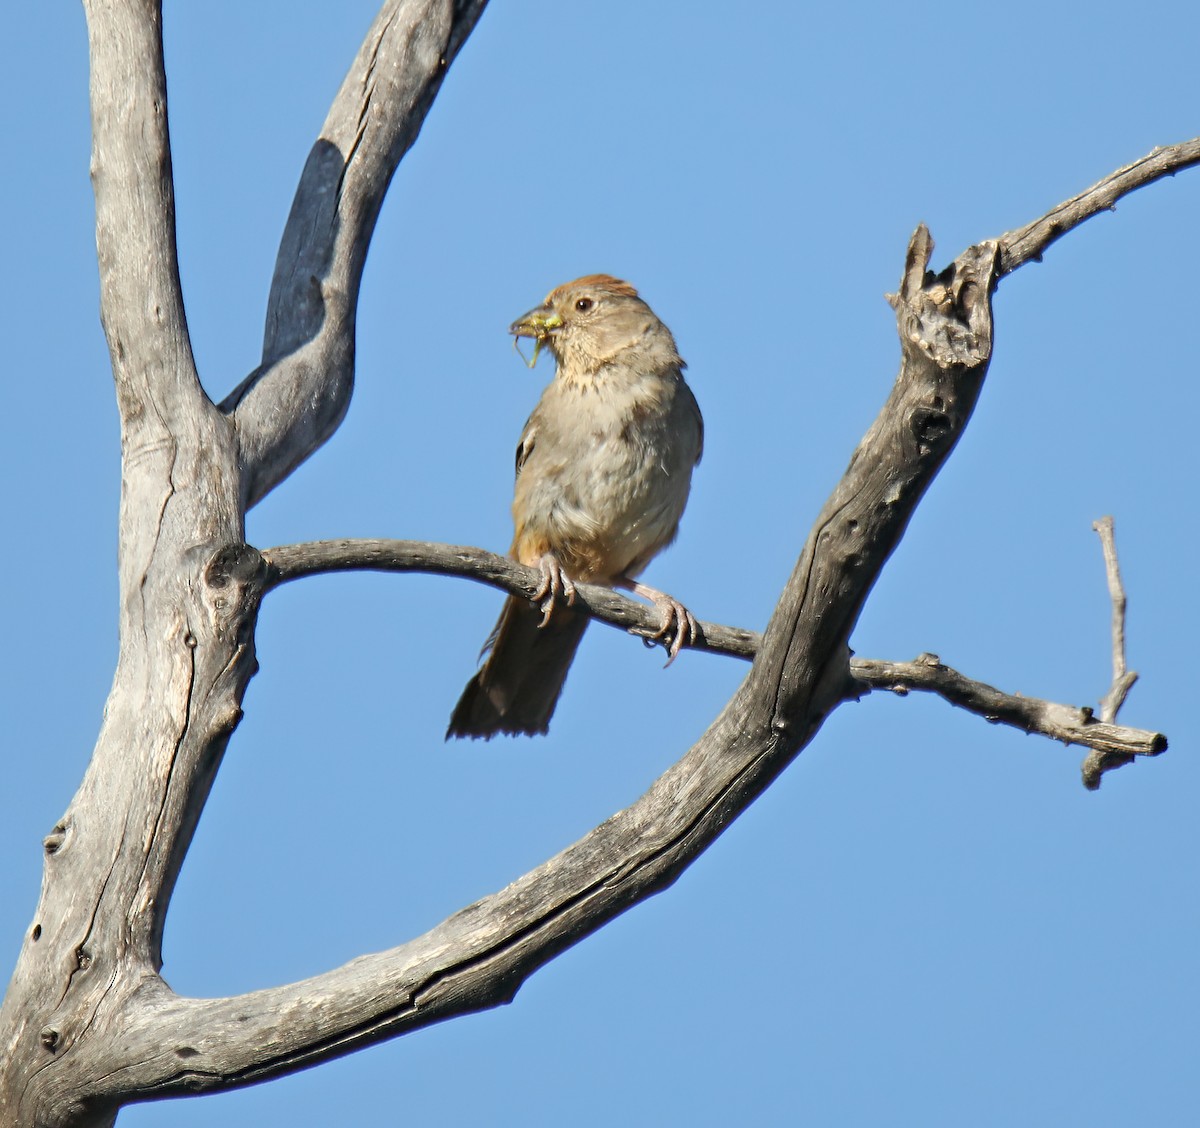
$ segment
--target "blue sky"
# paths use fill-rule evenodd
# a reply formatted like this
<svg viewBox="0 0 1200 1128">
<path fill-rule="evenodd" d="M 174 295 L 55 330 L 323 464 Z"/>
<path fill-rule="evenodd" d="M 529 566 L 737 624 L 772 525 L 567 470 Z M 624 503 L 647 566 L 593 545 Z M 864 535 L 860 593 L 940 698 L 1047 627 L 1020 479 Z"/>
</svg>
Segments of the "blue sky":
<svg viewBox="0 0 1200 1128">
<path fill-rule="evenodd" d="M 508 1007 L 442 1025 L 285 1080 L 227 1095 L 127 1109 L 121 1127 L 290 1124 L 579 1125 L 1182 1125 L 1194 1123 L 1200 918 L 1193 877 L 1200 846 L 1191 669 L 1196 633 L 1194 483 L 1200 170 L 1144 189 L 1004 281 L 996 297 L 996 355 L 975 417 L 872 595 L 853 641 L 860 655 L 904 659 L 925 651 L 1002 688 L 1083 705 L 1109 684 L 1108 607 L 1094 518 L 1113 513 L 1129 597 L 1129 661 L 1142 675 L 1122 719 L 1170 735 L 1168 754 L 1109 776 L 1097 795 L 1078 784 L 1079 751 L 993 727 L 931 699 L 873 697 L 839 711 L 783 778 L 675 885 L 541 970 Z M 1152 148 L 1200 134 L 1194 55 L 1200 10 L 1182 4 L 961 6 L 951 14 L 896 5 L 725 7 L 618 0 L 602 6 L 516 1 L 492 6 L 459 57 L 385 204 L 363 281 L 355 400 L 338 435 L 249 516 L 248 538 L 259 547 L 325 536 L 393 536 L 507 547 L 513 445 L 550 367 L 527 371 L 511 350 L 506 325 L 560 281 L 595 270 L 628 277 L 674 330 L 706 418 L 706 450 L 679 540 L 646 574 L 707 619 L 761 628 L 820 505 L 887 394 L 898 361 L 894 322 L 882 295 L 898 283 L 908 233 L 923 219 L 938 242 L 935 263 L 1028 220 Z M 182 875 L 167 926 L 164 975 L 181 993 L 223 995 L 296 979 L 403 941 L 524 872 L 636 798 L 699 735 L 745 673 L 735 661 L 686 654 L 665 673 L 659 656 L 606 627 L 589 630 L 548 739 L 443 746 L 445 721 L 501 604 L 496 592 L 450 579 L 360 575 L 307 580 L 271 594 L 260 619 L 258 674 Z M 7 418 L 1 457 L 9 534 L 0 574 L 8 599 L 0 712 L 6 747 L 0 805 L 0 962 L 10 967 L 40 887 L 40 840 L 67 805 L 86 764 L 114 666 L 119 431 L 99 319 L 90 191 L 85 27 L 78 5 L 17 5 L 0 44 L 7 266 L 0 281 Z M 193 342 L 206 388 L 219 399 L 256 363 L 274 253 L 300 169 L 374 4 L 168 4 L 166 40 L 181 260 Z"/>
</svg>

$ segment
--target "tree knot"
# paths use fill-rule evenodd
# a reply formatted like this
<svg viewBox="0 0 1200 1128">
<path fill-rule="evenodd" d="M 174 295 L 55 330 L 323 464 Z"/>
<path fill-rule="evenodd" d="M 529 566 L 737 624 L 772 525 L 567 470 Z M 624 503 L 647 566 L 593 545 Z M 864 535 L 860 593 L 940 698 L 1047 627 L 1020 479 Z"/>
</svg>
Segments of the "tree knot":
<svg viewBox="0 0 1200 1128">
<path fill-rule="evenodd" d="M 257 549 L 244 543 L 222 545 L 212 556 L 203 570 L 203 577 L 217 634 L 222 636 L 235 622 L 240 636 L 251 630 L 261 596 L 266 586 L 268 570 L 266 561 Z"/>
</svg>

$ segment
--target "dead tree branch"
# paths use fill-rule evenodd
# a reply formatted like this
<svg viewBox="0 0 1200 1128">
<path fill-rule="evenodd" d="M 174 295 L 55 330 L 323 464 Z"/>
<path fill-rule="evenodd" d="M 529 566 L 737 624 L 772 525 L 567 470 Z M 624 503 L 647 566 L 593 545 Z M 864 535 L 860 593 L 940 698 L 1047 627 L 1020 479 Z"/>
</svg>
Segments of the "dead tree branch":
<svg viewBox="0 0 1200 1128">
<path fill-rule="evenodd" d="M 129 1015 L 144 1009 L 143 989 L 158 979 L 164 922 L 174 885 L 255 667 L 254 629 L 262 578 L 260 555 L 244 547 L 244 506 L 280 480 L 330 433 L 346 407 L 353 350 L 353 303 L 366 242 L 391 171 L 416 132 L 448 63 L 483 9 L 482 0 L 388 2 L 359 62 L 358 78 L 340 93 L 330 117 L 356 124 L 340 184 L 322 163 L 326 194 L 309 178 L 314 197 L 293 212 L 290 238 L 297 264 L 275 288 L 275 318 L 267 332 L 269 365 L 223 413 L 203 394 L 192 357 L 179 280 L 159 0 L 85 0 L 90 49 L 94 184 L 102 319 L 109 347 L 122 428 L 119 659 L 99 738 L 81 788 L 46 841 L 42 894 L 0 1011 L 0 1124 L 44 1128 L 106 1125 L 135 1093 L 121 1030 Z M 316 315 L 296 297 L 309 283 L 309 247 L 330 267 L 311 271 L 345 298 Z M 406 102 L 393 88 L 398 78 L 415 92 Z M 278 341 L 294 362 L 275 364 Z M 289 336 L 293 316 L 304 324 Z M 314 214 L 328 204 L 324 224 Z"/>
<path fill-rule="evenodd" d="M 1102 211 L 1112 211 L 1120 198 L 1165 176 L 1170 176 L 1200 162 L 1200 137 L 1178 144 L 1159 148 L 1137 161 L 1114 172 L 1083 192 L 1059 205 L 1043 216 L 1022 227 L 1006 233 L 998 240 L 1000 260 L 997 272 L 997 281 L 1030 261 L 1040 261 L 1045 250 L 1070 230 Z"/>
<path fill-rule="evenodd" d="M 1120 572 L 1115 543 L 1114 523 L 1111 516 L 1107 516 L 1094 523 L 1093 527 L 1100 537 L 1106 570 L 1106 576 L 1112 611 L 1111 625 L 1113 678 L 1111 686 L 1101 701 L 1101 719 L 1107 722 L 1114 722 L 1128 694 L 1138 677 L 1137 673 L 1128 670 L 1126 665 L 1125 622 L 1127 600 Z"/>
<path fill-rule="evenodd" d="M 1093 527 L 1100 537 L 1106 572 L 1106 577 L 1111 606 L 1111 638 L 1113 678 L 1109 689 L 1100 702 L 1101 720 L 1107 723 L 1115 723 L 1118 714 L 1129 692 L 1138 679 L 1138 673 L 1128 670 L 1126 663 L 1125 633 L 1126 595 L 1121 577 L 1115 543 L 1114 523 L 1111 515 L 1094 522 Z M 1104 773 L 1130 762 L 1131 757 L 1118 749 L 1095 749 L 1084 761 L 1081 771 L 1085 786 L 1090 790 L 1098 790 Z"/>
<path fill-rule="evenodd" d="M 1162 734 L 1121 726 L 1095 719 L 1091 708 L 1072 706 L 1004 692 L 982 682 L 976 681 L 941 663 L 935 655 L 923 654 L 911 662 L 892 662 L 856 658 L 850 664 L 854 677 L 874 690 L 888 690 L 902 694 L 915 690 L 934 693 L 950 703 L 982 717 L 991 723 L 1005 724 L 1030 734 L 1039 734 L 1064 743 L 1087 747 L 1102 755 L 1120 755 L 1124 763 L 1136 755 L 1157 755 L 1167 748 L 1167 738 Z"/>
<path fill-rule="evenodd" d="M 264 550 L 268 589 L 306 576 L 345 571 L 417 572 L 459 576 L 484 583 L 510 594 L 531 599 L 539 587 L 541 572 L 510 559 L 478 548 L 414 541 L 375 539 L 343 539 L 281 546 Z M 649 639 L 657 632 L 661 619 L 660 613 L 647 604 L 596 584 L 577 583 L 574 607 L 607 624 Z M 749 630 L 698 621 L 699 634 L 689 648 L 751 660 L 757 650 L 761 636 Z"/>
<path fill-rule="evenodd" d="M 487 0 L 388 0 L 381 8 L 334 101 L 304 169 L 281 242 L 269 296 L 261 364 L 224 401 L 221 408 L 233 414 L 240 449 L 246 508 L 256 503 L 333 434 L 348 408 L 353 387 L 355 322 L 362 270 L 380 208 L 396 167 L 415 141 L 450 65 L 484 10 Z"/>
<path fill-rule="evenodd" d="M 818 731 L 826 716 L 853 690 L 847 640 L 871 586 L 905 530 L 919 499 L 959 437 L 981 386 L 990 344 L 990 285 L 995 245 L 974 248 L 959 260 L 953 280 L 926 280 L 929 235 L 922 227 L 913 238 L 898 304 L 903 352 L 901 371 L 888 402 L 863 440 L 811 533 L 743 685 L 697 744 L 637 801 L 550 861 L 504 889 L 453 916 L 424 937 L 300 984 L 225 1000 L 187 1000 L 174 997 L 163 982 L 144 976 L 120 1015 L 122 1068 L 110 1062 L 108 1072 L 91 1082 L 127 1100 L 220 1089 L 272 1077 L 421 1026 L 508 1000 L 531 971 L 628 908 L 667 886 L 757 797 Z"/>
<path fill-rule="evenodd" d="M 925 653 L 912 662 L 895 662 L 854 657 L 849 664 L 858 692 L 887 690 L 901 695 L 913 690 L 931 693 L 990 722 L 1007 724 L 1028 733 L 1123 756 L 1158 754 L 1167 748 L 1165 735 L 1096 720 L 1090 708 L 1060 704 L 1033 697 L 1005 693 L 942 664 L 935 656 Z M 349 539 L 279 546 L 264 551 L 267 589 L 307 576 L 357 570 L 426 573 L 459 576 L 485 583 L 506 593 L 529 598 L 538 590 L 540 571 L 477 548 L 412 541 Z M 645 637 L 653 634 L 659 622 L 657 612 L 644 603 L 599 585 L 577 584 L 576 608 L 611 626 Z M 698 636 L 686 649 L 753 660 L 761 644 L 761 635 L 745 629 L 700 620 Z"/>
<path fill-rule="evenodd" d="M 637 801 L 551 860 L 413 941 L 305 982 L 228 999 L 180 999 L 160 977 L 162 929 L 174 884 L 255 668 L 254 629 L 262 591 L 286 576 L 287 550 L 273 550 L 269 564 L 244 542 L 243 513 L 331 435 L 345 412 L 353 380 L 354 319 L 363 260 L 391 173 L 417 133 L 448 65 L 483 10 L 482 0 L 388 0 L 355 61 L 306 166 L 275 266 L 262 363 L 218 410 L 203 396 L 192 360 L 176 262 L 159 0 L 85 0 L 91 50 L 95 188 L 102 307 L 123 426 L 120 656 L 99 739 L 81 788 L 46 841 L 43 890 L 0 1013 L 0 1124 L 52 1128 L 110 1125 L 123 1103 L 216 1090 L 278 1076 L 424 1025 L 509 1000 L 532 971 L 628 908 L 668 886 L 791 763 L 841 701 L 860 692 L 867 670 L 851 667 L 849 640 L 865 601 L 923 495 L 964 431 L 988 369 L 992 339 L 991 295 L 997 280 L 1118 195 L 1197 159 L 1194 153 L 1151 157 L 1020 232 L 970 248 L 938 276 L 928 270 L 933 241 L 922 225 L 909 243 L 896 309 L 902 357 L 896 384 L 810 532 L 743 683 L 700 740 Z"/>
</svg>

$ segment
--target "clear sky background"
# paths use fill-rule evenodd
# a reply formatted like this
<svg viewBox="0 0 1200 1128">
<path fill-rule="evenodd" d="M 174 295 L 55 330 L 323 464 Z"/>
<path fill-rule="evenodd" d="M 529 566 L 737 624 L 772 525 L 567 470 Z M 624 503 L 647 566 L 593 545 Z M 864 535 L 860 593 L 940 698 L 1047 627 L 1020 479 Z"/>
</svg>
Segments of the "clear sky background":
<svg viewBox="0 0 1200 1128">
<path fill-rule="evenodd" d="M 1079 785 L 1080 751 L 990 725 L 932 699 L 875 696 L 841 709 L 777 784 L 672 887 L 537 972 L 508 1007 L 450 1022 L 285 1080 L 230 1094 L 127 1109 L 121 1128 L 351 1124 L 514 1125 L 1159 1126 L 1195 1124 L 1200 1007 L 1195 669 L 1197 337 L 1200 169 L 1143 190 L 1004 281 L 996 297 L 996 355 L 975 417 L 872 596 L 852 642 L 862 656 L 908 659 L 925 650 L 1003 689 L 1086 705 L 1109 685 L 1109 608 L 1094 518 L 1113 513 L 1129 599 L 1129 661 L 1142 675 L 1122 719 L 1170 735 L 1169 753 L 1110 775 L 1097 795 Z M 886 396 L 899 354 L 885 292 L 898 284 L 907 236 L 924 219 L 938 243 L 934 264 L 1029 220 L 1152 148 L 1200 134 L 1200 6 L 1174 4 L 836 5 L 496 2 L 460 55 L 384 206 L 361 291 L 356 399 L 335 438 L 249 516 L 248 538 L 259 547 L 323 537 L 390 536 L 507 547 L 513 445 L 552 366 L 524 369 L 505 328 L 558 282 L 595 270 L 628 277 L 675 332 L 707 422 L 707 445 L 679 540 L 646 574 L 709 620 L 762 628 L 818 510 Z M 664 673 L 661 654 L 601 625 L 589 630 L 548 739 L 443 745 L 445 722 L 502 602 L 497 592 L 453 579 L 359 575 L 306 580 L 270 595 L 260 618 L 258 675 L 183 871 L 166 929 L 164 976 L 183 994 L 224 995 L 295 980 L 404 941 L 521 874 L 632 801 L 698 737 L 746 672 L 738 661 L 686 654 Z M 93 745 L 115 660 L 118 427 L 98 307 L 90 186 L 85 24 L 78 4 L 11 5 L 0 44 L 3 378 L 6 643 L 0 661 L 0 961 L 6 978 L 37 900 L 42 838 L 69 803 Z M 219 399 L 256 364 L 275 249 L 304 159 L 375 9 L 373 2 L 167 4 L 166 39 L 182 272 L 193 342 L 206 389 Z"/>
</svg>

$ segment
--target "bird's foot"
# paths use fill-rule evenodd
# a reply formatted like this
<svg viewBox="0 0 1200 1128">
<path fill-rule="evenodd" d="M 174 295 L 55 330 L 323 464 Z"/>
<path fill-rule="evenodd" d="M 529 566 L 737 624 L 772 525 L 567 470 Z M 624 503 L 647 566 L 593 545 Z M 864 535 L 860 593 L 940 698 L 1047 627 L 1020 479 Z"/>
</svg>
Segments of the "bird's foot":
<svg viewBox="0 0 1200 1128">
<path fill-rule="evenodd" d="M 531 598 L 543 613 L 539 628 L 546 627 L 555 608 L 561 600 L 568 606 L 574 603 L 576 595 L 575 584 L 563 570 L 560 563 L 553 553 L 546 553 L 538 560 L 538 567 L 541 573 L 541 582 Z"/>
<path fill-rule="evenodd" d="M 670 655 L 665 665 L 669 666 L 675 659 L 684 645 L 691 645 L 697 640 L 698 634 L 697 622 L 693 614 L 679 601 L 673 597 L 637 581 L 625 580 L 620 583 L 631 591 L 653 602 L 663 619 L 657 631 L 642 636 L 653 642 L 662 642 Z"/>
</svg>

